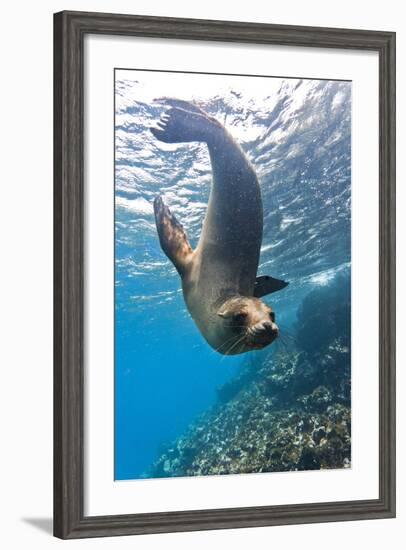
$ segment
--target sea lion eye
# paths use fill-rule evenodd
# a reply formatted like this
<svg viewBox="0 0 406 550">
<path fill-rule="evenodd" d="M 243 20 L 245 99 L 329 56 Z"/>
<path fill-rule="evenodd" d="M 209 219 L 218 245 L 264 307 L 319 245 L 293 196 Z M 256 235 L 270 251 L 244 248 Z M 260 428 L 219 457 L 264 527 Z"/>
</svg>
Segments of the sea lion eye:
<svg viewBox="0 0 406 550">
<path fill-rule="evenodd" d="M 272 321 L 273 322 L 275 322 L 276 317 L 274 312 L 270 312 L 270 314 L 269 314 Z"/>
<path fill-rule="evenodd" d="M 247 313 L 242 312 L 234 315 L 233 314 L 233 319 L 235 322 L 242 323 L 244 322 L 247 316 Z"/>
</svg>

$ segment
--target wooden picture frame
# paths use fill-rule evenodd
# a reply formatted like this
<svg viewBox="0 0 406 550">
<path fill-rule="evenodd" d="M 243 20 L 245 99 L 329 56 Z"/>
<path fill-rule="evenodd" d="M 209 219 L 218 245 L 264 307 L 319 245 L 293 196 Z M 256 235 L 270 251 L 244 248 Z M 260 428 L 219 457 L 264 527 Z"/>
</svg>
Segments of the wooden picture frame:
<svg viewBox="0 0 406 550">
<path fill-rule="evenodd" d="M 54 535 L 64 539 L 73 538 L 260 526 L 395 517 L 395 34 L 390 32 L 274 25 L 95 13 L 60 12 L 54 18 L 54 299 Z M 87 517 L 83 511 L 84 481 L 83 461 L 84 443 L 84 428 L 83 359 L 84 355 L 83 320 L 84 289 L 83 278 L 84 175 L 83 164 L 83 42 L 85 34 L 94 34 L 183 39 L 375 51 L 379 53 L 379 167 L 379 202 L 380 206 L 379 227 L 380 328 L 379 369 L 379 499 L 286 505 Z"/>
</svg>

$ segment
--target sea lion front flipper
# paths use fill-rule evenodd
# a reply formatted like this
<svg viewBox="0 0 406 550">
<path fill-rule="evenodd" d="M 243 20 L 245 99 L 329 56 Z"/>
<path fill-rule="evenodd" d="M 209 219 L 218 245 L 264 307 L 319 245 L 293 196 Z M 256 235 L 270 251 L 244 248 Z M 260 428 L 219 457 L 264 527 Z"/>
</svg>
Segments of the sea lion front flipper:
<svg viewBox="0 0 406 550">
<path fill-rule="evenodd" d="M 260 298 L 264 296 L 280 290 L 286 287 L 289 283 L 285 281 L 274 278 L 270 276 L 261 276 L 257 277 L 254 285 L 254 297 Z"/>
<path fill-rule="evenodd" d="M 180 275 L 183 276 L 191 259 L 193 251 L 183 227 L 165 204 L 159 195 L 154 201 L 154 209 L 156 225 L 162 249 L 174 265 Z"/>
</svg>

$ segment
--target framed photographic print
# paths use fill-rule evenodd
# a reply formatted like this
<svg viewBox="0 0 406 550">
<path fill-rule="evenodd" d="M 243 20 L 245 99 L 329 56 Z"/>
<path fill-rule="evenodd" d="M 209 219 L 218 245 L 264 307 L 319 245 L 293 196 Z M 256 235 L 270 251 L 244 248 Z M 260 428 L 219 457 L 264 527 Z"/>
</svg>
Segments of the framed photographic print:
<svg viewBox="0 0 406 550">
<path fill-rule="evenodd" d="M 54 54 L 55 72 L 55 233 L 54 534 L 61 538 L 73 538 L 394 517 L 395 513 L 395 34 L 389 32 L 288 26 L 73 12 L 55 14 Z"/>
</svg>

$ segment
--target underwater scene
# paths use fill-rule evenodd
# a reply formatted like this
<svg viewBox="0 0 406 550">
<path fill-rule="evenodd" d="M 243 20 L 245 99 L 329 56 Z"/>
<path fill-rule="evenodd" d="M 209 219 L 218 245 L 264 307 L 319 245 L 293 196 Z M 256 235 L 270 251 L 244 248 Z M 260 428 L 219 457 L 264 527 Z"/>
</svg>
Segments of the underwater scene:
<svg viewBox="0 0 406 550">
<path fill-rule="evenodd" d="M 347 468 L 351 467 L 351 82 L 117 69 L 115 77 L 115 480 Z M 219 254 L 213 243 L 215 230 L 233 235 Z M 201 293 L 194 293 L 188 277 L 198 282 Z M 219 201 L 231 216 L 217 214 Z M 210 302 L 214 317 L 205 315 Z M 226 289 L 221 279 L 231 279 Z"/>
</svg>

